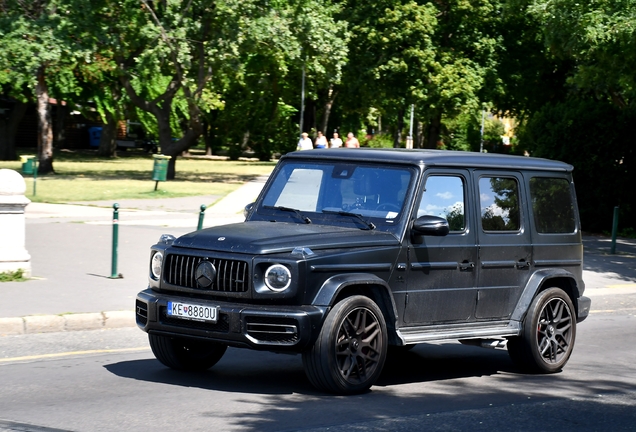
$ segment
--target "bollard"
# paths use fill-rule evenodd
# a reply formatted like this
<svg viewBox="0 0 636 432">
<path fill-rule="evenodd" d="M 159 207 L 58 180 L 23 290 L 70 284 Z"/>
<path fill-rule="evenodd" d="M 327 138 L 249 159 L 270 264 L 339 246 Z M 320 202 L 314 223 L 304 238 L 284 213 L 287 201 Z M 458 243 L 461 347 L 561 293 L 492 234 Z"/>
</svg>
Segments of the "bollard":
<svg viewBox="0 0 636 432">
<path fill-rule="evenodd" d="M 206 211 L 206 206 L 202 204 L 200 207 L 200 212 L 198 221 L 198 225 L 197 230 L 201 230 L 203 226 L 204 215 L 205 209 Z"/>
<path fill-rule="evenodd" d="M 37 162 L 37 157 L 35 157 L 33 162 L 34 164 L 33 174 L 34 178 L 33 185 L 33 196 L 36 196 L 36 192 L 37 176 L 37 169 L 38 171 Z"/>
<path fill-rule="evenodd" d="M 618 225 L 619 211 L 619 206 L 615 206 L 614 208 L 613 219 L 612 236 L 611 245 L 611 249 L 610 253 L 615 255 L 616 247 L 616 241 Z"/>
<path fill-rule="evenodd" d="M 111 270 L 111 274 L 110 279 L 123 277 L 117 273 L 118 247 L 118 228 L 119 212 L 118 214 L 119 204 L 114 202 L 113 207 L 113 220 L 112 243 L 112 251 Z"/>
</svg>

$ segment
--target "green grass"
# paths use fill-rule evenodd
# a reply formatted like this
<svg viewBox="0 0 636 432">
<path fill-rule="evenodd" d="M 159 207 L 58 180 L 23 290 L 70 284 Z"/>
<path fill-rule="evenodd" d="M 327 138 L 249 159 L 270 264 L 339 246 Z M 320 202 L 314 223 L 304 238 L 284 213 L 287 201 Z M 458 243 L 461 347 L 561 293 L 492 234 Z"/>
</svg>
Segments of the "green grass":
<svg viewBox="0 0 636 432">
<path fill-rule="evenodd" d="M 36 196 L 33 196 L 33 176 L 25 176 L 27 197 L 36 202 L 61 203 L 66 202 L 129 199 L 146 199 L 206 195 L 225 195 L 251 179 L 261 175 L 269 175 L 276 162 L 261 162 L 179 158 L 176 163 L 176 179 L 165 182 L 159 182 L 158 190 L 154 191 L 155 183 L 152 179 L 153 161 L 152 155 L 148 155 L 137 152 L 128 152 L 115 159 L 106 159 L 97 157 L 94 151 L 55 151 L 53 165 L 56 173 L 37 177 Z M 21 172 L 21 163 L 17 161 L 0 161 L 0 168 L 7 168 Z M 21 149 L 20 154 L 34 154 L 25 151 Z"/>
<path fill-rule="evenodd" d="M 25 281 L 28 279 L 24 277 L 24 273 L 22 269 L 19 269 L 13 272 L 6 272 L 0 273 L 0 282 L 20 282 Z"/>
</svg>

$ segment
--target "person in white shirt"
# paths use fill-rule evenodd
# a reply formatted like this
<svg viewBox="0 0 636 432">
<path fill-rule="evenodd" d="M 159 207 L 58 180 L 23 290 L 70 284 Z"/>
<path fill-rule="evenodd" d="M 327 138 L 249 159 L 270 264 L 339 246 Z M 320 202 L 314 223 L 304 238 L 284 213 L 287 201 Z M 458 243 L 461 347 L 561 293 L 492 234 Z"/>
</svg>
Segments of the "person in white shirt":
<svg viewBox="0 0 636 432">
<path fill-rule="evenodd" d="M 328 143 L 326 137 L 321 133 L 323 132 L 319 131 L 318 130 L 317 135 L 315 142 L 315 148 L 326 148 L 328 147 Z"/>
<path fill-rule="evenodd" d="M 342 147 L 343 143 L 342 139 L 339 138 L 339 134 L 336 132 L 334 132 L 333 137 L 330 141 L 330 148 L 338 148 Z"/>
<path fill-rule="evenodd" d="M 313 145 L 312 141 L 309 137 L 308 139 L 308 134 L 303 132 L 299 141 L 297 145 L 297 150 L 309 150 L 313 149 Z"/>
</svg>

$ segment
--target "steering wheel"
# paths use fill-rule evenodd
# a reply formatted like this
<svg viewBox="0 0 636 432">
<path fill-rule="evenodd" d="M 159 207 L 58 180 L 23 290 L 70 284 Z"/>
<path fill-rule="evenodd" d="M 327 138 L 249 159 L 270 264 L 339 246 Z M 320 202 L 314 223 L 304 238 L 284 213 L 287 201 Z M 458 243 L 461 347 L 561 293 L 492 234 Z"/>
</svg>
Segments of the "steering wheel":
<svg viewBox="0 0 636 432">
<path fill-rule="evenodd" d="M 401 210 L 400 207 L 394 204 L 390 203 L 382 203 L 376 207 L 376 210 L 382 210 L 399 212 Z"/>
</svg>

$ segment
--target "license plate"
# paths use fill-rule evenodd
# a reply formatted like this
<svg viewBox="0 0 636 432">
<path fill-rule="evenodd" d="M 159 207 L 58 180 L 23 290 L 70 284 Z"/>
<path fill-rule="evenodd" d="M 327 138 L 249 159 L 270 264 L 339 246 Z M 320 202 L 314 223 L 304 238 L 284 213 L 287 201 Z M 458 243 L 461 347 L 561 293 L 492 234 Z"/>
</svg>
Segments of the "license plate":
<svg viewBox="0 0 636 432">
<path fill-rule="evenodd" d="M 218 308 L 214 307 L 194 304 L 175 302 L 168 302 L 167 307 L 167 315 L 171 317 L 197 321 L 212 322 L 217 322 L 217 314 Z"/>
</svg>

